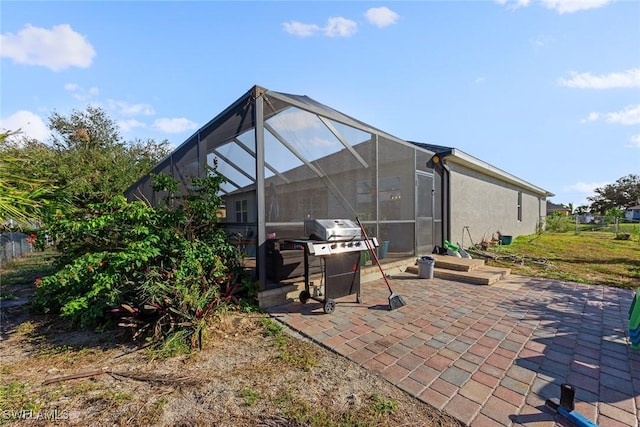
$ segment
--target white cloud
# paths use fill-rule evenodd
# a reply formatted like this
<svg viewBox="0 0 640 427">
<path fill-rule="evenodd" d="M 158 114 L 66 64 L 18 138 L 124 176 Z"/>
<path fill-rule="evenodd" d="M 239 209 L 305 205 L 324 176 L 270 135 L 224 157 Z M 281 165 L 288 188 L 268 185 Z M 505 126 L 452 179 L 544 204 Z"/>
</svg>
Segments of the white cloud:
<svg viewBox="0 0 640 427">
<path fill-rule="evenodd" d="M 579 181 L 575 183 L 563 187 L 563 195 L 565 199 L 571 200 L 575 207 L 584 205 L 588 206 L 592 203 L 586 199 L 587 197 L 595 195 L 595 188 L 601 188 L 610 183 L 608 182 L 593 182 L 591 183 Z"/>
<path fill-rule="evenodd" d="M 312 138 L 307 142 L 312 146 L 316 146 L 329 147 L 334 146 L 338 144 L 338 140 L 332 140 L 334 141 L 325 138 L 317 137 L 317 136 Z"/>
<path fill-rule="evenodd" d="M 341 17 L 330 17 L 327 22 L 326 26 L 322 27 L 315 24 L 307 24 L 296 21 L 294 21 L 283 23 L 284 30 L 290 34 L 302 37 L 307 37 L 321 33 L 328 37 L 351 37 L 357 30 L 357 23 L 351 20 Z"/>
<path fill-rule="evenodd" d="M 610 183 L 606 182 L 594 183 L 586 183 L 581 181 L 574 184 L 567 186 L 567 190 L 580 193 L 588 194 L 592 194 L 596 188 L 601 188 Z"/>
<path fill-rule="evenodd" d="M 631 148 L 636 148 L 640 149 L 640 134 L 635 134 L 637 135 L 633 135 L 630 139 L 630 144 L 626 145 L 626 147 Z"/>
<path fill-rule="evenodd" d="M 624 109 L 618 112 L 608 113 L 606 114 L 606 118 L 607 122 L 620 124 L 627 125 L 633 125 L 640 124 L 640 104 L 625 107 Z"/>
<path fill-rule="evenodd" d="M 395 12 L 386 7 L 379 7 L 377 8 L 371 8 L 366 11 L 365 14 L 366 19 L 372 24 L 380 28 L 395 24 L 400 16 Z"/>
<path fill-rule="evenodd" d="M 586 119 L 581 120 L 582 123 L 599 120 L 598 119 L 601 117 L 601 114 L 596 112 L 591 112 Z"/>
<path fill-rule="evenodd" d="M 119 128 L 122 132 L 128 132 L 136 128 L 145 128 L 146 124 L 137 120 L 133 119 L 130 119 L 126 120 L 121 120 L 117 122 L 117 124 Z"/>
<path fill-rule="evenodd" d="M 529 6 L 530 2 L 530 0 L 517 0 L 513 1 L 507 0 L 494 0 L 494 2 L 501 5 L 506 6 L 508 10 L 513 10 Z"/>
<path fill-rule="evenodd" d="M 99 88 L 93 87 L 86 89 L 75 83 L 68 83 L 64 85 L 64 89 L 72 93 L 74 98 L 79 101 L 84 102 L 93 98 L 97 97 L 99 93 Z"/>
<path fill-rule="evenodd" d="M 618 72 L 601 75 L 594 75 L 588 72 L 584 73 L 570 72 L 570 79 L 560 79 L 559 84 L 570 88 L 591 89 L 631 88 L 636 88 L 640 87 L 640 68 L 627 70 L 623 72 Z"/>
<path fill-rule="evenodd" d="M 537 47 L 541 47 L 545 45 L 545 40 L 539 37 L 535 37 L 537 38 L 532 38 L 529 40 L 530 44 Z"/>
<path fill-rule="evenodd" d="M 18 34 L 8 33 L 0 35 L 0 56 L 9 58 L 20 64 L 43 66 L 57 72 L 71 67 L 89 68 L 96 53 L 93 47 L 84 36 L 76 32 L 67 24 L 53 26 L 51 30 L 37 27 L 27 24 Z"/>
<path fill-rule="evenodd" d="M 295 111 L 280 114 L 275 117 L 275 119 L 269 121 L 269 124 L 275 129 L 280 132 L 287 131 L 293 132 L 313 128 L 318 128 L 322 126 L 316 116 L 310 113 L 303 111 Z"/>
<path fill-rule="evenodd" d="M 153 124 L 154 128 L 167 133 L 180 133 L 191 130 L 195 130 L 197 128 L 197 124 L 185 118 L 162 118 L 160 119 L 156 119 Z"/>
<path fill-rule="evenodd" d="M 549 9 L 554 10 L 559 14 L 570 13 L 574 13 L 579 11 L 603 7 L 613 2 L 613 0 L 542 0 L 540 3 L 545 7 Z M 532 4 L 531 0 L 494 0 L 495 3 L 505 6 L 509 10 L 513 10 L 525 7 L 527 7 Z"/>
<path fill-rule="evenodd" d="M 582 123 L 599 120 L 602 119 L 609 123 L 612 123 L 626 125 L 635 125 L 640 124 L 640 104 L 636 105 L 631 105 L 626 107 L 620 111 L 616 112 L 605 113 L 591 112 L 586 119 L 581 120 Z"/>
<path fill-rule="evenodd" d="M 107 99 L 107 107 L 111 110 L 116 111 L 120 115 L 126 116 L 143 115 L 147 116 L 154 115 L 155 111 L 153 107 L 149 104 L 140 103 L 138 104 L 131 104 L 124 101 L 119 101 L 111 99 Z"/>
<path fill-rule="evenodd" d="M 341 17 L 330 17 L 328 20 L 327 25 L 324 29 L 324 34 L 329 37 L 349 37 L 354 34 L 357 30 L 357 23 L 348 19 Z"/>
<path fill-rule="evenodd" d="M 579 11 L 603 7 L 613 2 L 613 0 L 542 0 L 542 4 L 549 9 L 557 11 L 559 14 L 570 13 L 574 13 Z"/>
<path fill-rule="evenodd" d="M 0 130 L 7 131 L 16 131 L 21 130 L 21 135 L 36 139 L 40 141 L 44 141 L 50 136 L 50 132 L 47 126 L 39 116 L 29 111 L 24 110 L 20 110 L 8 117 L 0 119 Z"/>
<path fill-rule="evenodd" d="M 306 37 L 311 36 L 317 33 L 322 30 L 318 25 L 312 24 L 306 24 L 296 21 L 287 22 L 282 24 L 286 32 L 290 34 L 295 35 L 302 37 Z"/>
<path fill-rule="evenodd" d="M 553 42 L 554 41 L 553 37 L 546 35 L 542 35 L 529 39 L 529 43 L 535 48 L 540 48 L 549 44 Z"/>
</svg>

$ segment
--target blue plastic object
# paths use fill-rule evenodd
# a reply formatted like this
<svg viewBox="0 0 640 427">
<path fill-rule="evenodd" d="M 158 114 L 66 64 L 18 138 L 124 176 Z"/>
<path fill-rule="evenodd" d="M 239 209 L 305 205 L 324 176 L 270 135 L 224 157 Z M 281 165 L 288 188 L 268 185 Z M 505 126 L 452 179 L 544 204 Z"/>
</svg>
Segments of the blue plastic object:
<svg viewBox="0 0 640 427">
<path fill-rule="evenodd" d="M 545 405 L 571 422 L 578 427 L 598 427 L 598 425 L 585 417 L 574 409 L 575 405 L 574 403 L 576 390 L 572 385 L 565 383 L 561 384 L 561 392 L 560 403 L 557 403 L 551 400 L 546 400 Z"/>
</svg>

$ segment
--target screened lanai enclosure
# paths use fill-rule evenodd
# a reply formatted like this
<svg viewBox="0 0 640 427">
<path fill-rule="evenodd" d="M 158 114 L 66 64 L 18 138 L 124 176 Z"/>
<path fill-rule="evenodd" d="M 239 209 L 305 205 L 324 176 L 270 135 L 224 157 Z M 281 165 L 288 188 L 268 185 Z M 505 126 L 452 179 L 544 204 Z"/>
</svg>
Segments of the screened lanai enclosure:
<svg viewBox="0 0 640 427">
<path fill-rule="evenodd" d="M 192 177 L 207 174 L 205 165 L 217 164 L 217 171 L 227 179 L 222 186 L 225 209 L 222 220 L 227 231 L 248 258 L 255 258 L 256 276 L 264 288 L 278 281 L 268 277 L 267 247 L 271 242 L 305 238 L 304 220 L 334 218 L 360 220 L 370 236 L 375 236 L 380 243 L 387 242 L 386 258 L 410 257 L 431 252 L 435 242 L 442 242 L 442 204 L 438 197 L 439 179 L 427 165 L 433 153 L 390 135 L 307 97 L 276 92 L 255 86 L 224 111 L 200 129 L 153 169 L 152 173 L 166 173 L 179 180 L 183 193 L 189 185 Z M 127 191 L 128 199 L 135 199 L 142 196 L 152 203 L 160 202 L 164 196 L 153 192 L 149 174 L 141 179 Z"/>
</svg>

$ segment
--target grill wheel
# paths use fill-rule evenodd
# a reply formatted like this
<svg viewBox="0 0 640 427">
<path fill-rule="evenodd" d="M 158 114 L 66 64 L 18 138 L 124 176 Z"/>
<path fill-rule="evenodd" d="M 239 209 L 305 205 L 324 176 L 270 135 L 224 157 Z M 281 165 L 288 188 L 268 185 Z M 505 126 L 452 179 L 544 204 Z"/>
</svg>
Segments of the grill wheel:
<svg viewBox="0 0 640 427">
<path fill-rule="evenodd" d="M 310 298 L 310 294 L 308 291 L 304 290 L 302 291 L 301 291 L 299 295 L 299 299 L 302 304 L 306 304 L 309 300 Z"/>
<path fill-rule="evenodd" d="M 323 309 L 326 314 L 330 314 L 334 312 L 336 305 L 335 301 L 332 299 L 327 299 L 324 303 Z"/>
</svg>

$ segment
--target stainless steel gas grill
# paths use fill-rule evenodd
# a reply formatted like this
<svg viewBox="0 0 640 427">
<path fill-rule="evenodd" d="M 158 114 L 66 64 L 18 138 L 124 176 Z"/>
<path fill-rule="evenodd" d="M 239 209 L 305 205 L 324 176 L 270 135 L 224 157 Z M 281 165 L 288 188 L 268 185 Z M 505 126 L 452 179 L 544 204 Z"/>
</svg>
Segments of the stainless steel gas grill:
<svg viewBox="0 0 640 427">
<path fill-rule="evenodd" d="M 347 219 L 311 219 L 304 222 L 305 233 L 311 240 L 328 241 L 343 241 L 362 240 L 362 233 L 358 225 L 352 221 Z"/>
<path fill-rule="evenodd" d="M 299 299 L 304 305 L 310 298 L 322 303 L 324 312 L 331 313 L 335 310 L 335 298 L 356 294 L 356 302 L 361 303 L 360 290 L 360 269 L 361 251 L 367 251 L 367 246 L 359 226 L 351 220 L 345 219 L 314 219 L 305 221 L 305 233 L 308 239 L 294 240 L 288 240 L 289 244 L 302 246 L 304 250 L 305 289 L 300 294 Z M 309 257 L 320 257 L 322 278 L 320 284 L 310 283 L 309 276 Z M 369 243 L 372 248 L 379 246 L 375 238 L 370 238 Z"/>
</svg>

